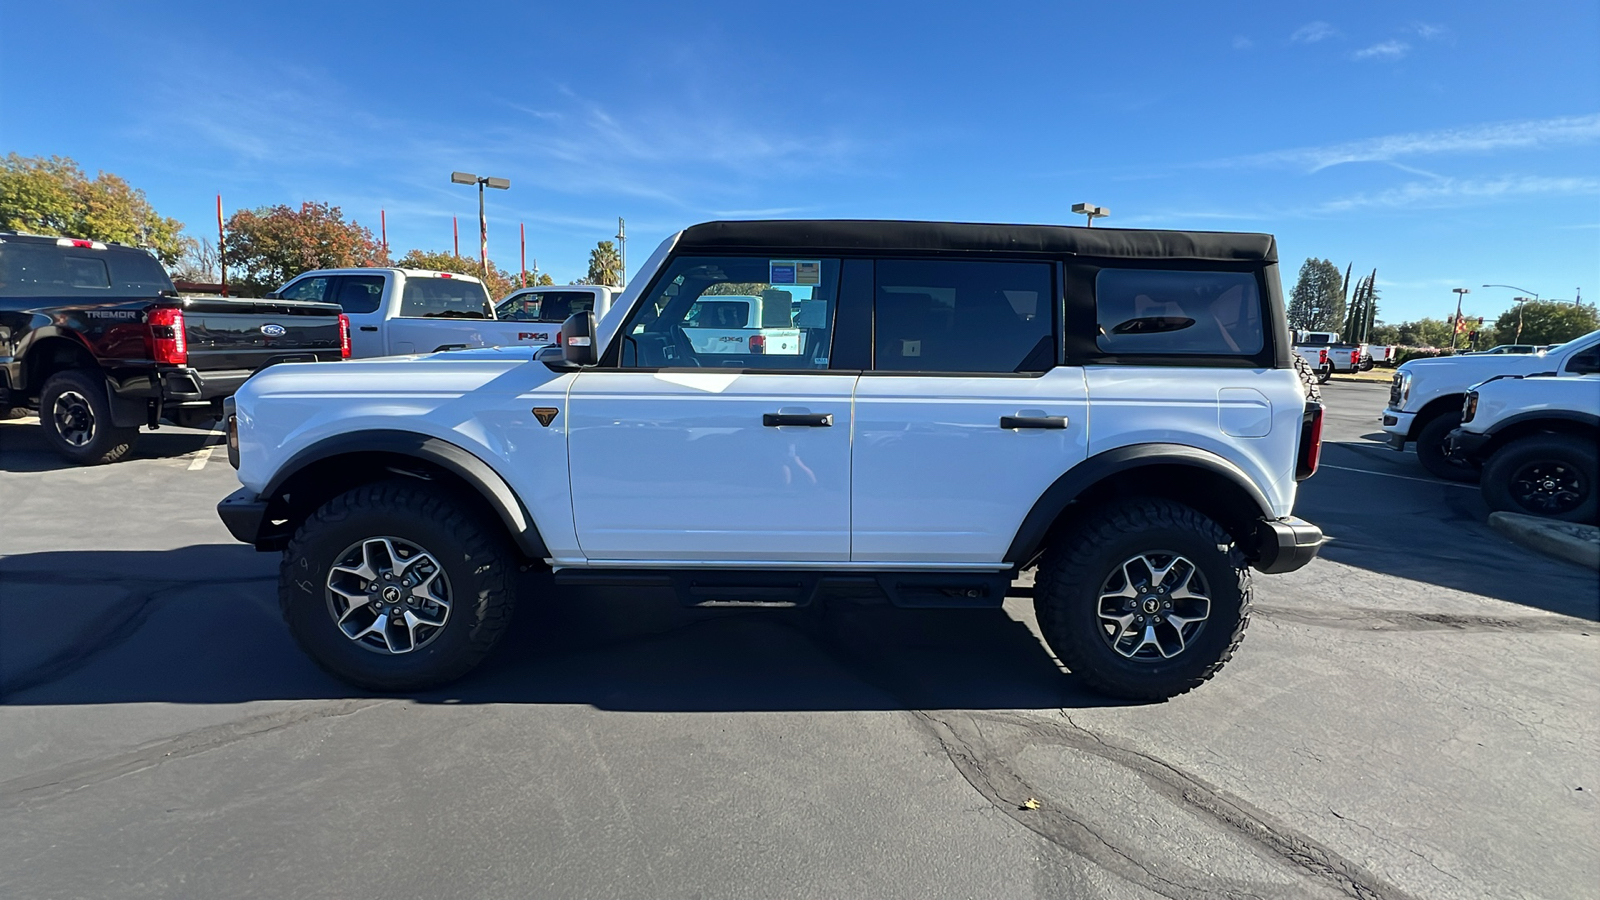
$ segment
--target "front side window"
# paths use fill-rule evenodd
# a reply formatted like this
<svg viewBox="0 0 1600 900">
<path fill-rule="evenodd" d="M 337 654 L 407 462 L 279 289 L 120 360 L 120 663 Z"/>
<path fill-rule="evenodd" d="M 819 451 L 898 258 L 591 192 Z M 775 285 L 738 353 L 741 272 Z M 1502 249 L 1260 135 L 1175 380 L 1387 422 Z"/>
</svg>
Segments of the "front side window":
<svg viewBox="0 0 1600 900">
<path fill-rule="evenodd" d="M 631 313 L 621 332 L 620 365 L 629 368 L 702 367 L 791 370 L 829 368 L 840 265 L 835 259 L 780 259 L 765 257 L 681 257 L 672 261 L 652 288 Z"/>
<path fill-rule="evenodd" d="M 481 283 L 460 278 L 432 277 L 406 277 L 400 316 L 415 318 L 462 318 L 485 319 L 493 317 L 493 309 L 487 292 Z"/>
<path fill-rule="evenodd" d="M 560 324 L 573 314 L 594 310 L 594 295 L 584 291 L 571 291 L 549 290 L 515 294 L 503 301 L 496 309 L 496 319 L 512 321 L 552 323 Z"/>
<path fill-rule="evenodd" d="M 377 311 L 380 305 L 384 286 L 384 277 L 379 275 L 362 275 L 360 276 L 345 276 L 340 279 L 335 300 L 346 314 L 365 314 Z"/>
<path fill-rule="evenodd" d="M 283 299 L 299 301 L 320 302 L 325 301 L 327 292 L 331 279 L 325 276 L 316 276 L 295 282 L 281 291 L 279 296 Z"/>
<path fill-rule="evenodd" d="M 874 369 L 881 371 L 1004 373 L 1045 371 L 1055 365 L 1052 266 L 1046 263 L 924 260 L 880 260 L 876 263 Z"/>
<path fill-rule="evenodd" d="M 1223 356 L 1254 355 L 1264 348 L 1264 333 L 1259 285 L 1255 274 L 1242 272 L 1127 269 L 1101 268 L 1095 280 L 1098 349 L 1109 354 L 1185 354 Z"/>
</svg>

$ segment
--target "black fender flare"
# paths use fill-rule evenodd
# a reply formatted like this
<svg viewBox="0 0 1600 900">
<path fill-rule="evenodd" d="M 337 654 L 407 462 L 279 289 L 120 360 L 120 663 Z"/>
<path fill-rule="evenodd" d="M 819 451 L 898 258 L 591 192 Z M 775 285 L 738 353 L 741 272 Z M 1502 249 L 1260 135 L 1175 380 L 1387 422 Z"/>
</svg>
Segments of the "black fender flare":
<svg viewBox="0 0 1600 900">
<path fill-rule="evenodd" d="M 300 450 L 281 467 L 259 496 L 264 500 L 276 499 L 290 480 L 311 465 L 334 457 L 358 453 L 382 453 L 415 459 L 437 467 L 468 483 L 495 512 L 520 550 L 531 559 L 548 559 L 550 554 L 534 519 L 515 492 L 493 467 L 468 450 L 448 441 L 424 434 L 392 430 L 370 430 L 332 436 Z"/>
<path fill-rule="evenodd" d="M 1092 487 L 1110 476 L 1141 468 L 1159 465 L 1181 465 L 1201 470 L 1223 477 L 1246 493 L 1255 502 L 1260 519 L 1274 519 L 1269 500 L 1264 493 L 1241 468 L 1216 453 L 1190 446 L 1165 443 L 1145 443 L 1119 447 L 1099 453 L 1074 466 L 1058 478 L 1044 491 L 1024 518 L 1004 558 L 1006 562 L 1020 567 L 1027 564 L 1039 549 L 1051 527 L 1066 508 Z"/>
<path fill-rule="evenodd" d="M 1559 420 L 1585 426 L 1600 428 L 1600 416 L 1595 415 L 1576 410 L 1552 409 L 1544 409 L 1512 415 L 1485 429 L 1484 433 L 1491 436 L 1521 424 L 1532 421 Z"/>
</svg>

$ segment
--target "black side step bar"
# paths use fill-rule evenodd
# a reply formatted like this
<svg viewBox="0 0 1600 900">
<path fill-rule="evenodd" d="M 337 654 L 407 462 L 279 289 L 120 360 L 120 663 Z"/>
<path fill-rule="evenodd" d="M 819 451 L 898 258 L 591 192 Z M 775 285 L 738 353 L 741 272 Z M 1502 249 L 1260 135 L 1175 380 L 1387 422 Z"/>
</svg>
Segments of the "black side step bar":
<svg viewBox="0 0 1600 900">
<path fill-rule="evenodd" d="M 834 597 L 867 603 L 888 603 L 905 608 L 983 608 L 1000 607 L 1011 588 L 1012 572 L 893 572 L 845 575 L 809 570 L 697 570 L 561 569 L 553 574 L 557 585 L 672 590 L 683 605 L 695 607 L 756 607 L 779 608 L 809 606 L 820 597 Z"/>
</svg>

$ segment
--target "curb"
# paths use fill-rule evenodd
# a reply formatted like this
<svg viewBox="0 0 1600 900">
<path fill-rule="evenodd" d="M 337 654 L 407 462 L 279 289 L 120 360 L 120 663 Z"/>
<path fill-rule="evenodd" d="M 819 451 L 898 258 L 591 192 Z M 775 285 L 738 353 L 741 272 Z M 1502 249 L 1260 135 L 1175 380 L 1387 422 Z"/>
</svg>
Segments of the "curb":
<svg viewBox="0 0 1600 900">
<path fill-rule="evenodd" d="M 1506 512 L 1492 512 L 1488 521 L 1491 526 L 1517 543 L 1531 549 L 1545 553 L 1592 570 L 1600 569 L 1600 528 L 1584 525 Z"/>
</svg>

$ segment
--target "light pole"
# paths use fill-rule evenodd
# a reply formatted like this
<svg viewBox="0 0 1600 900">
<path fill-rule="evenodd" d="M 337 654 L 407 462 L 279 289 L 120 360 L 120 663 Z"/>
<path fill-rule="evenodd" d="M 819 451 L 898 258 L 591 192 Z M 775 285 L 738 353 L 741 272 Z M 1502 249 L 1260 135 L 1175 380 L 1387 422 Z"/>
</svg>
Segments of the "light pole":
<svg viewBox="0 0 1600 900">
<path fill-rule="evenodd" d="M 487 232 L 484 197 L 484 186 L 497 189 L 510 189 L 509 179 L 489 177 L 479 177 L 473 174 L 456 171 L 451 174 L 451 182 L 458 184 L 475 184 L 479 187 L 480 211 L 480 259 L 482 267 L 483 278 L 487 282 L 489 274 L 487 259 Z"/>
<path fill-rule="evenodd" d="M 1470 293 L 1470 290 L 1465 288 L 1455 288 L 1451 291 L 1456 294 L 1458 298 L 1456 312 L 1451 321 L 1452 327 L 1452 341 L 1451 352 L 1455 352 L 1457 343 L 1456 336 L 1460 333 L 1462 303 L 1465 295 Z"/>
<path fill-rule="evenodd" d="M 625 224 L 623 218 L 619 216 L 619 228 L 617 236 L 619 251 L 619 262 L 620 270 L 618 278 L 618 287 L 624 287 L 626 282 L 626 245 Z"/>
<path fill-rule="evenodd" d="M 1513 300 L 1518 304 L 1518 322 L 1515 336 L 1512 343 L 1519 343 L 1523 322 L 1523 311 L 1525 303 L 1530 297 L 1518 297 Z M 1537 302 L 1540 295 L 1525 288 L 1503 284 L 1483 284 L 1484 288 L 1498 287 L 1521 291 L 1532 295 L 1531 299 Z"/>
<path fill-rule="evenodd" d="M 1091 227 L 1095 218 L 1109 217 L 1109 209 L 1091 204 L 1085 203 L 1076 203 L 1071 207 L 1071 211 L 1075 214 L 1085 215 L 1087 222 L 1086 227 Z"/>
</svg>

